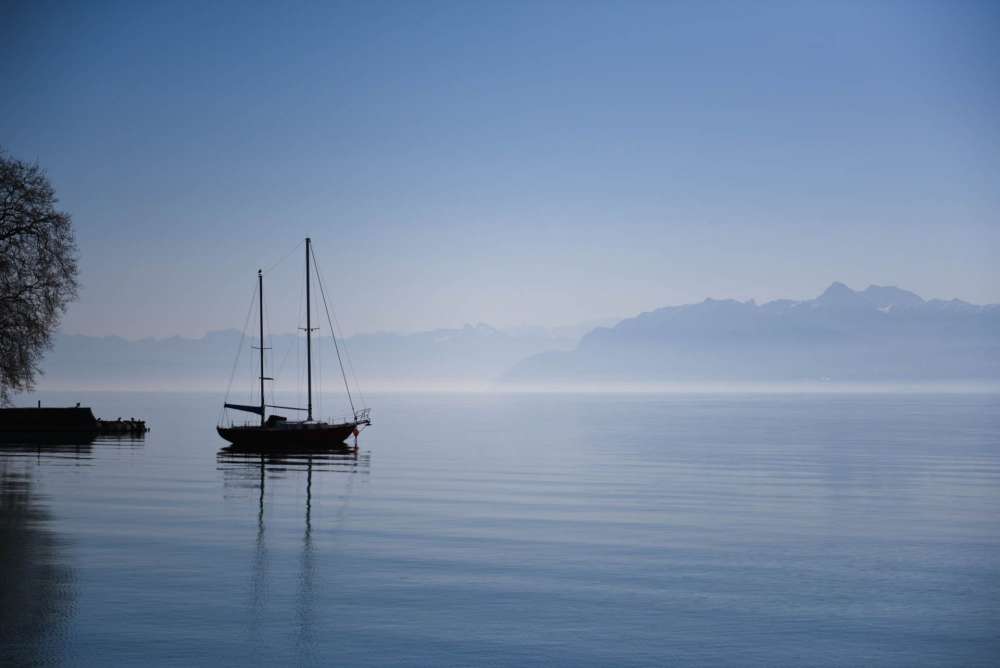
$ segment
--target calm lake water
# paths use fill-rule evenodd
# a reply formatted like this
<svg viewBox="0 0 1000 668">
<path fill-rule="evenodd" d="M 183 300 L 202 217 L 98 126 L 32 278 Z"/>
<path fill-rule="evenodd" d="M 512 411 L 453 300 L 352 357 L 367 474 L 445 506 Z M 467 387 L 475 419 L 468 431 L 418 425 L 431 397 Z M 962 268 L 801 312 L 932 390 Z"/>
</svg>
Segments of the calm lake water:
<svg viewBox="0 0 1000 668">
<path fill-rule="evenodd" d="M 1000 661 L 1000 397 L 988 395 L 372 395 L 375 426 L 362 435 L 360 453 L 279 459 L 226 455 L 214 430 L 221 398 L 212 394 L 41 394 L 44 403 L 89 403 L 100 417 L 145 416 L 153 428 L 143 441 L 106 441 L 73 449 L 0 449 L 0 663 L 94 665 L 579 665 L 997 665 Z"/>
</svg>

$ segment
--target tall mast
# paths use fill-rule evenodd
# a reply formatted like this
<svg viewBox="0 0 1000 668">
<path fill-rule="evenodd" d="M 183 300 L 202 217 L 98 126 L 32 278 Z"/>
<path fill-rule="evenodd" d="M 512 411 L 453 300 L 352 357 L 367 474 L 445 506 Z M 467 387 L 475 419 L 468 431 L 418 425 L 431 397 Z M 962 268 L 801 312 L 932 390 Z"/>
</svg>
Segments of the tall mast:
<svg viewBox="0 0 1000 668">
<path fill-rule="evenodd" d="M 307 321 L 306 325 L 307 339 L 307 421 L 311 422 L 313 418 L 312 411 L 311 361 L 311 330 L 310 289 L 310 267 L 311 239 L 307 237 L 305 241 L 306 265 L 306 313 Z"/>
<path fill-rule="evenodd" d="M 265 379 L 264 374 L 264 325 L 262 285 L 262 272 L 259 268 L 258 273 L 259 316 L 260 356 L 260 406 L 261 426 L 265 425 L 265 402 L 264 383 Z"/>
</svg>

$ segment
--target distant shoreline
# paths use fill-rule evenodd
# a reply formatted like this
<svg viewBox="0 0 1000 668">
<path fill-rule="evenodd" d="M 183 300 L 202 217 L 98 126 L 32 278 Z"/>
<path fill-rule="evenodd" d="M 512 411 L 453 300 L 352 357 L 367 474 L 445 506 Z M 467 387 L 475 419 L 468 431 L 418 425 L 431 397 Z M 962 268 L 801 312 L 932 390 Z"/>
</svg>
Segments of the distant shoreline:
<svg viewBox="0 0 1000 668">
<path fill-rule="evenodd" d="M 369 394 L 403 393 L 408 394 L 448 394 L 452 393 L 501 394 L 685 394 L 690 395 L 735 394 L 1000 394 L 1000 382 L 959 380 L 915 382 L 823 382 L 793 381 L 785 382 L 713 381 L 682 383 L 651 382 L 647 383 L 608 382 L 604 383 L 495 383 L 455 380 L 429 381 L 423 384 L 404 380 L 396 382 L 385 381 L 366 384 L 364 391 Z M 41 383 L 35 392 L 15 397 L 15 401 L 41 393 L 91 392 L 109 393 L 190 393 L 223 394 L 226 387 L 213 384 L 199 384 L 164 386 Z M 294 395 L 295 391 L 279 392 L 278 396 Z M 337 395 L 336 390 L 326 394 Z"/>
</svg>

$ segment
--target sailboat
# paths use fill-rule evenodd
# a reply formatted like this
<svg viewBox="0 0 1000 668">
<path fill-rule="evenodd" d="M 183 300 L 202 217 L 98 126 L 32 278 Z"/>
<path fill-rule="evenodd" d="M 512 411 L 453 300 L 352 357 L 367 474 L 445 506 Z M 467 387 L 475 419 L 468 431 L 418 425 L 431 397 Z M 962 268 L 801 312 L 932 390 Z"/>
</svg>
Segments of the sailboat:
<svg viewBox="0 0 1000 668">
<path fill-rule="evenodd" d="M 334 447 L 341 444 L 352 435 L 356 438 L 360 431 L 371 424 L 370 408 L 355 409 L 335 333 L 330 321 L 331 332 L 354 417 L 339 422 L 314 420 L 312 390 L 312 335 L 310 287 L 312 274 L 310 263 L 312 257 L 311 238 L 305 238 L 305 255 L 306 281 L 305 286 L 306 322 L 307 402 L 305 407 L 283 406 L 265 403 L 265 382 L 274 379 L 265 375 L 264 316 L 263 291 L 263 272 L 258 270 L 259 349 L 260 355 L 260 401 L 258 405 L 239 404 L 224 402 L 224 408 L 256 414 L 260 419 L 259 424 L 221 424 L 217 426 L 217 433 L 236 447 L 286 449 Z M 280 415 L 267 413 L 267 408 L 305 412 L 305 420 L 290 420 Z M 322 292 L 323 284 L 321 279 L 319 283 Z M 323 299 L 326 304 L 324 291 Z"/>
</svg>

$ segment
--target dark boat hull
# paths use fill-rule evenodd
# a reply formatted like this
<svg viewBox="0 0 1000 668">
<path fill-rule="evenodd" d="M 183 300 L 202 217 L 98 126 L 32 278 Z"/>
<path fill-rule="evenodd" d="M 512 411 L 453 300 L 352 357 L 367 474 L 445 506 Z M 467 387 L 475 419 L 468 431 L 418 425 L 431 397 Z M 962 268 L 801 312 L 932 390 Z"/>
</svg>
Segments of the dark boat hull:
<svg viewBox="0 0 1000 668">
<path fill-rule="evenodd" d="M 322 448 L 335 447 L 343 444 L 345 440 L 353 434 L 359 424 L 351 422 L 338 424 L 283 424 L 279 426 L 247 426 L 217 427 L 217 431 L 222 438 L 236 446 L 254 448 Z"/>
</svg>

